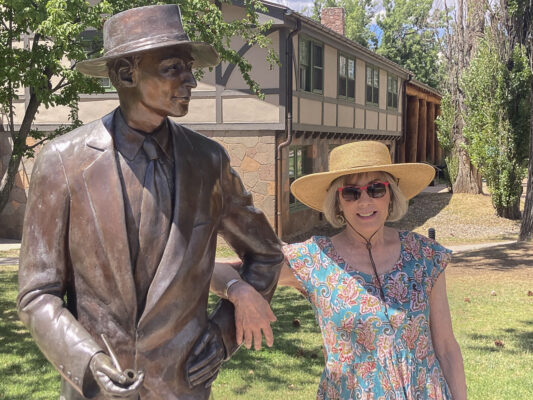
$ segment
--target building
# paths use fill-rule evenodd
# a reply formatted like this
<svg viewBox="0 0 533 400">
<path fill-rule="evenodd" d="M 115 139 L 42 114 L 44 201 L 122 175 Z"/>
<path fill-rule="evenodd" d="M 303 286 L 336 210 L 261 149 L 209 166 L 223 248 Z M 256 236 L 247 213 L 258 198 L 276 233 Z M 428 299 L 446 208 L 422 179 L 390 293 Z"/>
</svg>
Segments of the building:
<svg viewBox="0 0 533 400">
<path fill-rule="evenodd" d="M 259 84 L 265 94 L 264 102 L 253 95 L 234 64 L 223 63 L 205 74 L 194 91 L 188 115 L 179 119 L 181 123 L 221 143 L 230 154 L 232 165 L 241 176 L 247 189 L 252 192 L 256 206 L 263 210 L 283 240 L 304 232 L 324 222 L 322 215 L 300 204 L 289 192 L 290 182 L 303 175 L 327 169 L 329 151 L 335 146 L 357 140 L 378 140 L 386 143 L 397 161 L 425 161 L 438 164 L 439 149 L 435 138 L 434 119 L 438 115 L 439 93 L 415 80 L 410 72 L 387 59 L 344 37 L 344 11 L 340 8 L 324 9 L 322 24 L 278 4 L 263 2 L 268 10 L 261 19 L 274 21 L 268 34 L 272 47 L 279 55 L 281 66 L 271 66 L 265 61 L 266 50 L 248 45 L 236 37 L 230 45 L 250 60 L 253 67 L 251 75 Z M 25 205 L 23 195 L 31 178 L 30 165 L 26 163 L 19 180 L 19 189 L 0 217 L 0 236 L 16 237 L 22 224 L 20 215 Z M 103 95 L 80 95 L 79 116 L 85 122 L 99 118 L 118 105 L 118 96 L 112 90 Z M 67 120 L 68 108 L 41 109 L 33 128 L 43 131 L 51 131 Z M 220 3 L 226 19 L 244 17 L 244 8 L 236 0 L 234 4 Z M 7 152 L 0 147 L 0 161 Z M 21 96 L 21 108 L 25 97 Z"/>
</svg>

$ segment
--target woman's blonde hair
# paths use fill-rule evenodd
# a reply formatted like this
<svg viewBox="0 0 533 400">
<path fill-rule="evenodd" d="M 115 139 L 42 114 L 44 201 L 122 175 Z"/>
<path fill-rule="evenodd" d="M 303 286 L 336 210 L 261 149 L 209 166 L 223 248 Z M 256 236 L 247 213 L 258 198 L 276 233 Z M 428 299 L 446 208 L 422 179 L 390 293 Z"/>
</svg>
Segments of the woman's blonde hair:
<svg viewBox="0 0 533 400">
<path fill-rule="evenodd" d="M 338 178 L 333 181 L 328 189 L 323 205 L 323 212 L 326 219 L 333 227 L 338 228 L 345 226 L 344 218 L 341 215 L 337 193 L 339 188 L 345 185 L 345 182 L 357 173 L 352 175 L 345 175 Z M 385 181 L 389 182 L 390 199 L 389 214 L 386 220 L 392 222 L 401 219 L 407 211 L 408 205 L 408 201 L 399 188 L 395 178 L 388 173 L 379 171 Z"/>
</svg>

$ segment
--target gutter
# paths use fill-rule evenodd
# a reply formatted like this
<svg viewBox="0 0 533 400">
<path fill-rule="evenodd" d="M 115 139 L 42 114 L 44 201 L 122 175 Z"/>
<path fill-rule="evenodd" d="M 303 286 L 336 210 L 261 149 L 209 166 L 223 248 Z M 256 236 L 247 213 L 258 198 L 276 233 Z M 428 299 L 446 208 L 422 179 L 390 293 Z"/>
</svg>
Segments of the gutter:
<svg viewBox="0 0 533 400">
<path fill-rule="evenodd" d="M 282 178 L 283 174 L 282 163 L 282 150 L 291 144 L 293 139 L 292 122 L 292 102 L 293 92 L 292 88 L 293 84 L 292 76 L 293 68 L 293 59 L 294 55 L 292 38 L 301 30 L 301 21 L 297 18 L 295 29 L 290 32 L 286 40 L 286 80 L 287 84 L 285 114 L 285 128 L 286 140 L 278 145 L 276 153 L 276 187 L 275 208 L 276 212 L 275 221 L 275 230 L 277 235 L 281 240 L 282 232 L 282 214 L 281 210 L 282 196 Z M 291 14 L 291 12 L 287 12 L 287 16 Z"/>
</svg>

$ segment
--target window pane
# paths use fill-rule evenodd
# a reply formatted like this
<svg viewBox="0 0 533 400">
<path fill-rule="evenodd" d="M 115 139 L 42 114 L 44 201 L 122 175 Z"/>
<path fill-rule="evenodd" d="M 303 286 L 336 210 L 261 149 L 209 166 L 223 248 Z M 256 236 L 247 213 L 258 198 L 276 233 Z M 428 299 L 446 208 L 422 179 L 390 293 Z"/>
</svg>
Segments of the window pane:
<svg viewBox="0 0 533 400">
<path fill-rule="evenodd" d="M 289 178 L 294 178 L 295 175 L 293 174 L 295 173 L 294 168 L 294 150 L 292 149 L 289 150 L 288 162 Z"/>
<path fill-rule="evenodd" d="M 339 59 L 339 76 L 344 77 L 346 77 L 346 58 L 342 56 L 340 56 Z"/>
<path fill-rule="evenodd" d="M 366 101 L 369 102 L 373 102 L 372 99 L 372 87 L 367 85 L 366 88 Z"/>
<path fill-rule="evenodd" d="M 313 70 L 313 90 L 323 91 L 323 71 L 321 68 L 315 67 Z"/>
<path fill-rule="evenodd" d="M 346 96 L 346 81 L 347 81 L 345 77 L 339 77 L 338 88 L 338 94 L 341 96 Z"/>
<path fill-rule="evenodd" d="M 300 43 L 300 63 L 305 65 L 309 65 L 309 41 L 305 40 L 301 40 Z"/>
<path fill-rule="evenodd" d="M 321 46 L 317 44 L 313 43 L 313 66 L 323 67 L 323 50 Z"/>
<path fill-rule="evenodd" d="M 372 102 L 376 104 L 380 103 L 379 102 L 379 90 L 376 86 L 374 89 L 373 87 L 373 97 Z"/>
<path fill-rule="evenodd" d="M 372 85 L 373 80 L 372 73 L 372 69 L 369 67 L 367 67 L 366 70 L 366 77 L 367 85 L 373 86 Z"/>
<path fill-rule="evenodd" d="M 374 80 L 373 84 L 374 88 L 378 88 L 379 86 L 379 74 L 377 69 L 374 69 L 373 72 L 373 76 Z"/>
<path fill-rule="evenodd" d="M 348 59 L 348 78 L 351 79 L 355 79 L 355 61 L 352 59 Z"/>
<path fill-rule="evenodd" d="M 349 79 L 347 83 L 347 96 L 350 98 L 355 98 L 355 80 L 351 79 Z"/>
<path fill-rule="evenodd" d="M 296 150 L 296 178 L 302 176 L 302 149 L 300 148 Z"/>
</svg>

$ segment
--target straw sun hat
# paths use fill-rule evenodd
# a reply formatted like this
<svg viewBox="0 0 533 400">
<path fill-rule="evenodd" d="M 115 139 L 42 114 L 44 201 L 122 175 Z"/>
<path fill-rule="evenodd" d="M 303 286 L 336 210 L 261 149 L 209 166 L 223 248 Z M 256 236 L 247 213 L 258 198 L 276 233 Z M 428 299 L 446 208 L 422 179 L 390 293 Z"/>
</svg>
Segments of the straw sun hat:
<svg viewBox="0 0 533 400">
<path fill-rule="evenodd" d="M 409 199 L 421 192 L 434 178 L 435 170 L 431 165 L 420 163 L 413 163 L 393 164 L 387 146 L 382 143 L 373 141 L 360 141 L 343 145 L 335 148 L 331 151 L 329 159 L 329 171 L 311 174 L 301 177 L 293 182 L 291 186 L 291 191 L 298 200 L 308 206 L 318 211 L 323 211 L 323 203 L 328 189 L 333 181 L 341 176 L 375 171 L 387 172 L 397 179 L 398 185 L 404 196 Z"/>
</svg>

